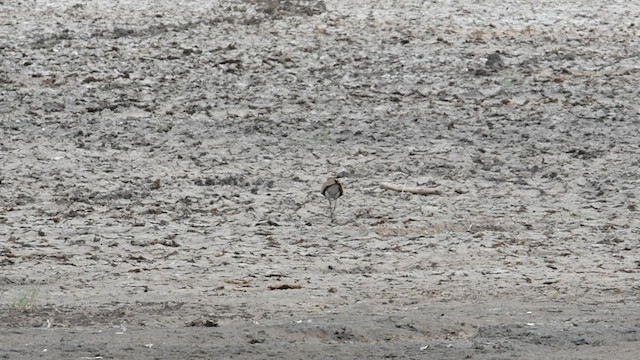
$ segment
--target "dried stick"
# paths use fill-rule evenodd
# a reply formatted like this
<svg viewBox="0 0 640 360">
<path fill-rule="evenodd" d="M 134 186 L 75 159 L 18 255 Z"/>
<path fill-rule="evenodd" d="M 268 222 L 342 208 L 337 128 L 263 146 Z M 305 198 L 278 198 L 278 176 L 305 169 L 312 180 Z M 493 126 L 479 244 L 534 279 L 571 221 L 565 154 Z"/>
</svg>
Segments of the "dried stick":
<svg viewBox="0 0 640 360">
<path fill-rule="evenodd" d="M 381 183 L 380 185 L 383 189 L 396 191 L 401 192 L 406 192 L 414 194 L 423 195 L 441 195 L 441 191 L 437 189 L 430 188 L 410 187 L 406 187 L 389 183 Z"/>
</svg>

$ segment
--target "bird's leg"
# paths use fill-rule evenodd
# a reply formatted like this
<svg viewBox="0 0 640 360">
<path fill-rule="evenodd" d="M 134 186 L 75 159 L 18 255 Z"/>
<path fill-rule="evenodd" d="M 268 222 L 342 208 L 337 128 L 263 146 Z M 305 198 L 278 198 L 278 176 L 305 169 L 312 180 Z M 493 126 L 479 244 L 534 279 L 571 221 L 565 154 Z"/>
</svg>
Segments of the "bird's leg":
<svg viewBox="0 0 640 360">
<path fill-rule="evenodd" d="M 338 199 L 335 199 L 333 204 L 333 208 L 332 213 L 334 217 L 335 220 L 335 211 L 337 207 L 337 203 Z"/>
<path fill-rule="evenodd" d="M 331 199 L 328 199 L 329 205 L 330 218 L 333 222 L 333 213 Z"/>
</svg>

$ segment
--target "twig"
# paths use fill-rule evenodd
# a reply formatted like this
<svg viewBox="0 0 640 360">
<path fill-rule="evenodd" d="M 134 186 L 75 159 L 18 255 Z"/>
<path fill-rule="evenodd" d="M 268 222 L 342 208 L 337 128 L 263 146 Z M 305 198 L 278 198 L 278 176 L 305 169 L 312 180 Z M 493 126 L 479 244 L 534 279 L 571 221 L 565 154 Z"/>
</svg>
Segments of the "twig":
<svg viewBox="0 0 640 360">
<path fill-rule="evenodd" d="M 429 188 L 411 187 L 407 187 L 393 184 L 389 183 L 381 183 L 380 185 L 383 189 L 396 191 L 401 192 L 407 192 L 420 195 L 441 195 L 441 191 L 437 189 Z"/>
</svg>

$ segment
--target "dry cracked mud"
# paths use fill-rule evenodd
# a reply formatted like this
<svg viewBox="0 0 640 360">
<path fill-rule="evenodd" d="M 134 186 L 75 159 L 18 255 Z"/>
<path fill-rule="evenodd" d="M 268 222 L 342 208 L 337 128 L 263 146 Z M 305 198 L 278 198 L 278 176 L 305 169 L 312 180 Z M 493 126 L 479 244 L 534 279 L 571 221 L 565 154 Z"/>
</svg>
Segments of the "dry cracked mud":
<svg viewBox="0 0 640 360">
<path fill-rule="evenodd" d="M 207 1 L 3 0 L 0 9 L 0 358 L 13 359 L 212 359 L 216 358 L 361 359 L 635 359 L 640 346 L 638 185 L 640 180 L 639 93 L 640 5 L 621 1 L 356 1 Z M 332 225 L 319 187 L 329 175 L 338 175 L 346 188 Z M 438 190 L 432 196 L 382 189 L 381 183 Z"/>
</svg>

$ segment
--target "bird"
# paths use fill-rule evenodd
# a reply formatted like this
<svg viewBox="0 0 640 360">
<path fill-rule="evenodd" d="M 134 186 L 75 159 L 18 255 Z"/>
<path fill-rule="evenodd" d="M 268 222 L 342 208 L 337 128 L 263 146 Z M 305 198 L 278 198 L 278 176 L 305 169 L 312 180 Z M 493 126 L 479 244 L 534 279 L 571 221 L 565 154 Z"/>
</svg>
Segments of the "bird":
<svg viewBox="0 0 640 360">
<path fill-rule="evenodd" d="M 331 222 L 333 222 L 335 219 L 334 215 L 337 204 L 337 200 L 342 196 L 344 192 L 342 184 L 337 180 L 333 177 L 328 177 L 322 186 L 321 191 L 322 195 L 327 198 L 329 202 L 329 206 Z"/>
</svg>

